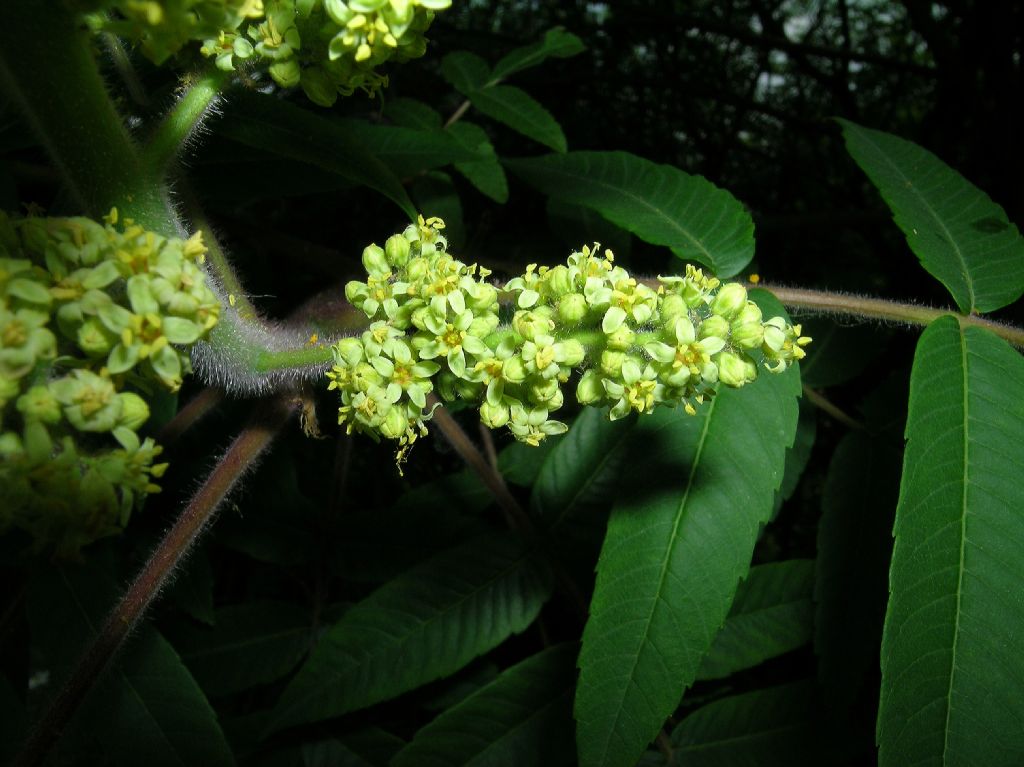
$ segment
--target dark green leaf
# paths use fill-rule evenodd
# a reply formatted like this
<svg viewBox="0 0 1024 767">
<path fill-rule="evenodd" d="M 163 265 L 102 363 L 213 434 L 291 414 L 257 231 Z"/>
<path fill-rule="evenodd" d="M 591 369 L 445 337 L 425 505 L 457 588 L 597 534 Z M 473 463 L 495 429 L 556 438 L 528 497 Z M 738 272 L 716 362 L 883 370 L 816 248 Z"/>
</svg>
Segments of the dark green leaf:
<svg viewBox="0 0 1024 767">
<path fill-rule="evenodd" d="M 878 725 L 881 766 L 915 763 L 1007 765 L 1024 764 L 1024 651 L 1021 629 L 1024 624 L 1024 518 L 1019 501 L 1019 486 L 1024 458 L 1024 359 L 1004 341 L 979 328 L 962 328 L 953 316 L 935 320 L 919 339 L 911 379 L 905 460 L 895 526 L 889 602 L 882 643 L 882 687 Z"/>
<path fill-rule="evenodd" d="M 506 670 L 496 679 L 438 717 L 420 731 L 392 762 L 393 767 L 446 767 L 451 764 L 469 767 L 497 767 L 501 765 L 539 765 L 572 764 L 574 753 L 571 738 L 565 736 L 572 728 L 571 700 L 575 679 L 574 661 L 578 647 L 573 643 L 550 648 Z"/>
<path fill-rule="evenodd" d="M 716 187 L 702 177 L 689 175 L 674 167 L 656 164 L 625 152 L 573 152 L 563 155 L 549 155 L 537 158 L 504 161 L 506 165 L 530 184 L 553 197 L 592 208 L 614 223 L 650 243 L 668 246 L 680 258 L 698 262 L 710 268 L 721 278 L 738 274 L 750 261 L 754 253 L 753 222 L 746 210 L 730 193 Z"/>
<path fill-rule="evenodd" d="M 448 174 L 440 171 L 432 171 L 415 179 L 410 188 L 411 193 L 418 207 L 426 217 L 437 216 L 445 221 L 445 235 L 452 250 L 458 252 L 463 247 L 466 237 L 462 203 L 457 189 Z"/>
<path fill-rule="evenodd" d="M 188 765 L 231 765 L 235 762 L 212 708 L 170 644 L 156 630 L 144 625 L 130 640 L 125 651 L 85 700 L 76 718 L 77 724 L 95 736 L 116 764 L 133 766 L 141 764 L 181 767 Z M 95 569 L 52 567 L 37 573 L 31 585 L 29 604 L 33 640 L 46 659 L 52 673 L 51 686 L 55 686 L 66 675 L 86 643 L 95 636 L 103 618 L 118 591 L 115 582 Z"/>
<path fill-rule="evenodd" d="M 24 703 L 5 676 L 0 675 L 0 764 L 10 764 L 14 757 L 27 732 L 28 721 Z"/>
<path fill-rule="evenodd" d="M 515 49 L 498 61 L 490 75 L 490 80 L 492 84 L 522 70 L 540 65 L 549 57 L 566 58 L 577 55 L 586 49 L 583 42 L 575 35 L 557 27 L 548 31 L 543 39 L 533 44 Z"/>
<path fill-rule="evenodd" d="M 471 161 L 481 158 L 483 149 L 460 141 L 457 136 L 449 131 L 433 129 L 428 130 L 377 124 L 353 120 L 346 120 L 340 122 L 377 158 L 386 164 L 399 178 L 408 178 L 424 171 L 461 161 Z"/>
<path fill-rule="evenodd" d="M 612 223 L 591 208 L 550 196 L 547 201 L 547 213 L 551 230 L 563 245 L 572 250 L 577 250 L 585 244 L 599 243 L 603 247 L 612 249 L 618 262 L 621 257 L 628 257 L 632 249 L 632 235 L 624 229 Z"/>
<path fill-rule="evenodd" d="M 549 574 L 521 544 L 505 537 L 491 535 L 443 553 L 396 578 L 353 607 L 325 633 L 307 661 L 285 691 L 275 709 L 270 732 L 292 725 L 322 720 L 385 700 L 452 673 L 531 623 L 550 594 Z"/>
<path fill-rule="evenodd" d="M 922 265 L 948 289 L 963 313 L 994 311 L 1013 302 L 1024 292 L 1024 240 L 998 204 L 930 152 L 910 142 L 883 132 L 868 129 L 840 119 L 849 152 L 879 190 Z"/>
<path fill-rule="evenodd" d="M 216 627 L 212 629 L 178 626 L 171 637 L 182 658 L 204 690 L 210 695 L 225 695 L 277 680 L 293 669 L 310 644 L 310 620 L 305 610 L 288 603 L 254 601 L 219 609 L 216 614 Z"/>
<path fill-rule="evenodd" d="M 803 646 L 811 640 L 813 631 L 813 605 L 811 599 L 813 586 L 814 564 L 812 560 L 789 560 L 752 567 L 745 581 L 741 582 L 727 618 L 699 669 L 697 679 L 713 679 L 726 677 L 735 672 L 756 666 L 764 661 Z"/>
<path fill-rule="evenodd" d="M 284 100 L 246 91 L 234 91 L 228 103 L 227 115 L 215 123 L 214 130 L 238 142 L 329 171 L 346 179 L 378 191 L 400 206 L 411 220 L 416 220 L 416 211 L 403 186 L 388 167 L 363 144 L 350 126 L 298 107 Z"/>
<path fill-rule="evenodd" d="M 817 434 L 817 412 L 815 407 L 802 398 L 800 405 L 800 415 L 793 445 L 786 453 L 786 461 L 782 484 L 776 496 L 773 513 L 773 520 L 778 513 L 783 503 L 792 497 L 808 464 Z"/>
<path fill-rule="evenodd" d="M 673 764 L 682 767 L 697 765 L 704 767 L 790 767 L 798 765 L 842 764 L 836 757 L 843 753 L 843 744 L 837 742 L 824 730 L 814 686 L 812 682 L 798 682 L 725 698 L 706 705 L 688 716 L 672 733 L 674 756 Z"/>
<path fill-rule="evenodd" d="M 899 490 L 902 439 L 896 445 L 882 433 L 888 416 L 873 411 L 864 417 L 870 433 L 853 432 L 843 437 L 831 458 L 822 497 L 822 517 L 819 525 L 815 583 L 816 620 L 815 647 L 818 658 L 819 680 L 831 706 L 840 710 L 852 705 L 866 678 L 877 673 L 878 651 L 888 589 L 888 566 L 892 544 L 891 531 Z M 907 390 L 885 385 L 885 402 L 905 402 Z"/>
<path fill-rule="evenodd" d="M 531 487 L 536 481 L 547 458 L 556 447 L 561 444 L 562 440 L 544 440 L 536 447 L 517 440 L 512 442 L 500 451 L 498 455 L 498 468 L 506 481 L 526 487 Z"/>
<path fill-rule="evenodd" d="M 639 420 L 627 455 L 632 457 L 608 525 L 579 663 L 581 671 L 576 700 L 580 760 L 583 767 L 630 764 L 638 759 L 695 678 L 702 659 L 726 617 L 741 578 L 746 574 L 760 527 L 770 516 L 773 499 L 782 479 L 785 452 L 795 435 L 800 387 L 798 371 L 794 367 L 781 376 L 762 373 L 757 382 L 740 390 L 725 388 L 691 418 L 681 409 L 663 409 Z M 768 313 L 778 313 L 774 302 Z"/>
<path fill-rule="evenodd" d="M 433 130 L 440 130 L 443 126 L 443 118 L 433 107 L 424 102 L 414 99 L 402 97 L 386 100 L 384 115 L 400 126 L 428 131 Z"/>
<path fill-rule="evenodd" d="M 181 572 L 170 586 L 168 596 L 178 608 L 193 618 L 211 626 L 215 621 L 213 602 L 213 577 L 208 554 L 205 548 L 200 548 L 191 554 L 180 567 Z"/>
<path fill-rule="evenodd" d="M 456 169 L 484 194 L 499 203 L 505 203 L 508 198 L 508 185 L 504 170 L 498 160 L 493 147 L 483 129 L 472 123 L 463 120 L 452 125 L 447 130 L 464 146 L 481 155 L 482 159 L 469 162 L 460 162 L 455 164 Z"/>
<path fill-rule="evenodd" d="M 303 767 L 375 767 L 372 763 L 366 760 L 341 742 L 337 740 L 327 740 L 304 744 L 302 751 L 303 757 Z"/>
<path fill-rule="evenodd" d="M 561 127 L 549 111 L 523 90 L 513 86 L 503 85 L 495 85 L 483 89 L 470 91 L 465 94 L 476 109 L 488 116 L 504 124 L 523 135 L 562 153 L 567 150 L 567 142 Z"/>
<path fill-rule="evenodd" d="M 441 71 L 446 80 L 459 91 L 464 94 L 484 86 L 490 75 L 490 68 L 482 58 L 472 53 L 465 51 L 455 51 L 444 56 L 441 63 Z"/>
<path fill-rule="evenodd" d="M 829 387 L 843 383 L 857 377 L 884 349 L 889 333 L 887 329 L 865 324 L 846 326 L 829 319 L 820 317 L 800 318 L 804 334 L 813 338 L 813 343 L 808 349 L 807 357 L 801 361 L 801 376 L 804 384 L 813 388 Z"/>
</svg>

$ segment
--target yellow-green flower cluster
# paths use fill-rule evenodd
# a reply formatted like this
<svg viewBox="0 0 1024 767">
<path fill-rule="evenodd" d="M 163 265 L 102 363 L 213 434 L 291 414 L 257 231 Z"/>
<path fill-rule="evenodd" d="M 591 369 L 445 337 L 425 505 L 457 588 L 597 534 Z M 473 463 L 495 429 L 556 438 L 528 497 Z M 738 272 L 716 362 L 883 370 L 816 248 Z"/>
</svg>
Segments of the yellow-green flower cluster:
<svg viewBox="0 0 1024 767">
<path fill-rule="evenodd" d="M 238 60 L 253 58 L 268 65 L 269 74 L 280 86 L 288 88 L 300 85 L 311 100 L 322 106 L 331 106 L 339 95 L 351 95 L 357 88 L 373 95 L 388 79 L 375 70 L 387 61 L 401 62 L 424 55 L 426 48 L 424 34 L 432 21 L 435 11 L 449 8 L 450 0 L 265 0 L 265 19 L 249 26 L 244 34 L 226 29 L 215 38 L 205 40 L 202 52 L 208 56 L 215 56 L 219 67 L 232 70 Z"/>
<path fill-rule="evenodd" d="M 563 386 L 577 368 L 584 370 L 575 389 L 581 404 L 609 406 L 611 419 L 650 411 L 657 405 L 682 406 L 690 413 L 721 384 L 737 388 L 756 379 L 758 367 L 751 352 L 758 352 L 771 372 L 781 372 L 804 355 L 803 347 L 811 341 L 780 316 L 766 320 L 739 282 L 725 285 L 688 265 L 685 276 L 660 278 L 657 288 L 650 287 L 615 265 L 612 252 L 585 247 L 555 268 L 528 266 L 525 274 L 507 282 L 504 290 L 512 311 L 501 312 L 498 289 L 486 281 L 489 271 L 457 260 L 448 253 L 438 218 L 421 221 L 387 240 L 384 248 L 371 244 L 362 254 L 368 280 L 347 283 L 346 298 L 372 321 L 360 338 L 345 338 L 336 345 L 330 388 L 339 390 L 342 402 L 339 419 L 349 429 L 398 440 L 404 447 L 423 433 L 429 416 L 425 396 L 435 390 L 442 399 L 464 398 L 480 402 L 481 420 L 491 428 L 506 426 L 520 440 L 537 446 L 546 436 L 566 431 L 565 424 L 550 417 L 564 405 Z"/>
<path fill-rule="evenodd" d="M 161 476 L 167 465 L 153 463 L 161 448 L 137 434 L 150 415 L 145 399 L 127 387 L 134 385 L 151 392 L 153 383 L 174 390 L 190 367 L 184 347 L 204 337 L 216 322 L 220 307 L 198 264 L 206 251 L 198 234 L 188 240 L 164 238 L 125 220 L 120 227 L 114 210 L 103 224 L 84 218 L 11 218 L 0 211 L 0 529 L 13 526 L 26 530 L 41 544 L 53 544 L 62 553 L 76 552 L 82 545 L 121 529 L 138 500 L 159 488 L 151 481 Z"/>
<path fill-rule="evenodd" d="M 259 19 L 264 15 L 263 0 L 101 0 L 90 3 L 92 12 L 86 18 L 93 29 L 107 31 L 137 42 L 145 56 L 159 65 L 191 42 L 216 37 L 223 30 L 235 30 L 248 19 Z"/>
</svg>

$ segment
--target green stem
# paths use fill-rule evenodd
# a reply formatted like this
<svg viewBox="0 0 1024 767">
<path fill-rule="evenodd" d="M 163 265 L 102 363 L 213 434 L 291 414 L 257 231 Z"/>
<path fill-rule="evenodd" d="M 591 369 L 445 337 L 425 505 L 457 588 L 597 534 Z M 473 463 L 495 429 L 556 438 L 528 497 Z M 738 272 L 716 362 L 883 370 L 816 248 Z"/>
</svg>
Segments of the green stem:
<svg viewBox="0 0 1024 767">
<path fill-rule="evenodd" d="M 4 22 L 0 27 L 0 84 L 17 105 L 59 168 L 79 211 L 97 219 L 114 206 L 147 228 L 170 236 L 179 233 L 176 218 L 168 204 L 161 180 L 147 172 L 107 92 L 92 55 L 87 34 L 77 27 L 75 15 L 60 2 L 31 3 L 18 2 L 5 5 Z"/>
<path fill-rule="evenodd" d="M 212 107 L 230 80 L 231 73 L 212 67 L 188 79 L 185 84 L 183 92 L 174 106 L 157 127 L 142 153 L 143 164 L 156 177 L 166 176 L 171 165 Z"/>
<path fill-rule="evenodd" d="M 333 354 L 331 346 L 311 346 L 295 349 L 279 351 L 261 351 L 256 357 L 253 371 L 258 374 L 263 374 L 309 367 L 319 368 L 333 360 Z"/>
</svg>

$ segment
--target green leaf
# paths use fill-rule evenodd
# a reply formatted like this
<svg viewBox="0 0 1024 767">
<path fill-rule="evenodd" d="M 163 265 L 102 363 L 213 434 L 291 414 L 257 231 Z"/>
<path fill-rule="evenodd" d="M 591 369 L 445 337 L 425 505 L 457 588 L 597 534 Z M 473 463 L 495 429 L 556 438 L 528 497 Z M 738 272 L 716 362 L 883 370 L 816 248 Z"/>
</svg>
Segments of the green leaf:
<svg viewBox="0 0 1024 767">
<path fill-rule="evenodd" d="M 876 674 L 888 586 L 888 569 L 892 545 L 891 530 L 898 498 L 903 441 L 903 424 L 899 412 L 906 400 L 906 381 L 892 381 L 880 386 L 863 409 L 866 431 L 853 431 L 842 438 L 831 459 L 822 495 L 822 516 L 819 524 L 815 582 L 815 650 L 818 657 L 818 677 L 829 703 L 837 711 L 853 706 L 866 681 Z"/>
<path fill-rule="evenodd" d="M 442 74 L 447 81 L 464 95 L 485 85 L 490 75 L 490 68 L 484 60 L 475 54 L 465 51 L 455 51 L 444 56 L 441 63 Z"/>
<path fill-rule="evenodd" d="M 1024 241 L 1001 207 L 958 173 L 928 151 L 910 142 L 883 132 L 868 129 L 840 119 L 848 151 L 878 189 L 893 212 L 896 223 L 903 231 L 910 247 L 926 270 L 948 289 L 963 313 L 990 312 L 1012 303 L 1024 293 Z"/>
<path fill-rule="evenodd" d="M 566 31 L 559 26 L 546 32 L 543 39 L 533 44 L 515 49 L 498 61 L 490 75 L 490 83 L 495 83 L 517 72 L 540 65 L 549 57 L 566 58 L 577 55 L 586 49 L 583 42 L 575 35 Z"/>
<path fill-rule="evenodd" d="M 504 203 L 508 200 L 508 185 L 504 170 L 498 160 L 493 147 L 483 129 L 472 123 L 463 120 L 452 125 L 447 129 L 462 145 L 480 155 L 482 159 L 469 162 L 455 162 L 455 168 L 481 192 L 497 202 Z"/>
<path fill-rule="evenodd" d="M 129 641 L 128 646 L 102 680 L 86 697 L 76 717 L 77 725 L 97 738 L 116 765 L 233 765 L 235 760 L 206 698 L 170 644 L 155 629 L 144 625 Z M 38 572 L 31 585 L 29 601 L 30 621 L 35 646 L 42 652 L 53 675 L 51 685 L 55 687 L 77 659 L 81 650 L 97 633 L 105 613 L 118 592 L 115 582 L 95 569 L 52 567 Z"/>
<path fill-rule="evenodd" d="M 1021 629 L 1024 624 L 1024 516 L 1021 512 L 1019 484 L 1024 463 L 1024 359 L 1004 341 L 979 328 L 962 329 L 954 317 L 935 320 L 919 339 L 912 370 L 903 476 L 895 525 L 889 601 L 882 643 L 882 687 L 878 723 L 880 765 L 931 764 L 1018 765 L 1024 763 L 1024 656 Z"/>
<path fill-rule="evenodd" d="M 555 440 L 544 440 L 537 447 L 517 440 L 510 443 L 498 453 L 498 468 L 506 481 L 526 487 L 532 487 L 536 481 L 548 456 L 565 438 Z"/>
<path fill-rule="evenodd" d="M 817 408 L 802 399 L 800 405 L 800 415 L 793 445 L 786 453 L 786 461 L 782 484 L 776 496 L 773 518 L 778 512 L 784 502 L 789 500 L 795 491 L 806 468 L 815 442 L 817 431 Z M 801 377 L 803 372 L 801 362 Z"/>
<path fill-rule="evenodd" d="M 355 120 L 346 120 L 339 123 L 352 133 L 374 156 L 382 161 L 399 177 L 406 178 L 428 170 L 456 162 L 471 162 L 486 156 L 480 147 L 461 141 L 457 135 L 449 131 L 433 129 L 427 130 L 395 126 L 381 125 Z"/>
<path fill-rule="evenodd" d="M 804 681 L 732 696 L 708 704 L 688 716 L 673 732 L 671 738 L 674 754 L 673 765 L 698 765 L 706 767 L 749 765 L 753 767 L 789 767 L 802 764 L 812 765 L 846 763 L 835 758 L 843 753 L 843 745 L 827 735 L 820 714 L 820 706 L 812 683 Z"/>
<path fill-rule="evenodd" d="M 572 726 L 571 702 L 575 679 L 576 643 L 552 647 L 506 670 L 495 680 L 445 712 L 415 734 L 415 738 L 390 762 L 395 767 L 445 767 L 458 764 L 467 767 L 495 767 L 514 764 L 529 765 L 573 764 L 572 739 L 565 736 Z"/>
<path fill-rule="evenodd" d="M 183 660 L 207 694 L 212 696 L 227 695 L 280 679 L 295 667 L 310 644 L 310 621 L 306 611 L 288 603 L 253 601 L 217 610 L 215 629 L 178 625 L 170 636 Z"/>
<path fill-rule="evenodd" d="M 800 363 L 802 380 L 805 385 L 815 388 L 834 386 L 856 378 L 886 347 L 886 342 L 890 334 L 887 328 L 864 324 L 847 326 L 825 317 L 800 317 L 804 335 L 814 338 L 807 357 Z"/>
<path fill-rule="evenodd" d="M 725 388 L 692 418 L 681 409 L 663 409 L 641 418 L 636 426 L 619 501 L 613 509 L 599 563 L 597 580 L 579 662 L 581 673 L 576 699 L 577 739 L 582 767 L 631 764 L 637 760 L 696 676 L 701 661 L 727 615 L 740 579 L 746 574 L 760 527 L 770 517 L 774 495 L 781 483 L 786 449 L 793 441 L 798 414 L 799 374 L 795 367 L 780 376 L 762 373 L 756 383 L 738 390 Z"/>
<path fill-rule="evenodd" d="M 726 677 L 737 671 L 753 667 L 766 660 L 796 649 L 808 643 L 812 639 L 814 610 L 811 599 L 813 586 L 814 564 L 812 560 L 795 559 L 753 567 L 745 580 L 741 582 L 727 618 L 698 671 L 697 679 L 714 679 Z"/>
<path fill-rule="evenodd" d="M 186 561 L 179 568 L 179 575 L 168 588 L 167 596 L 177 607 L 193 618 L 208 625 L 213 625 L 216 619 L 213 603 L 213 576 L 209 556 L 205 547 L 191 553 Z"/>
<path fill-rule="evenodd" d="M 415 179 L 411 185 L 410 190 L 419 210 L 423 211 L 425 217 L 437 216 L 443 219 L 446 225 L 444 232 L 451 250 L 460 251 L 466 239 L 464 218 L 462 204 L 458 191 L 450 176 L 446 173 L 439 171 L 431 171 Z"/>
<path fill-rule="evenodd" d="M 403 186 L 391 170 L 360 141 L 349 125 L 303 109 L 278 98 L 239 90 L 232 92 L 226 116 L 213 124 L 216 132 L 248 146 L 268 151 L 336 174 L 346 179 L 378 191 L 400 206 L 411 220 L 415 220 L 417 213 Z"/>
<path fill-rule="evenodd" d="M 571 250 L 579 250 L 582 245 L 597 242 L 603 247 L 613 250 L 617 260 L 630 255 L 632 248 L 632 236 L 630 232 L 612 223 L 591 208 L 553 197 L 548 197 L 546 207 L 549 227 L 558 241 Z"/>
<path fill-rule="evenodd" d="M 513 634 L 523 631 L 534 619 L 552 590 L 548 573 L 523 545 L 507 537 L 489 535 L 443 553 L 403 574 L 349 609 L 325 634 L 280 699 L 272 718 L 270 732 L 292 725 L 322 720 L 386 700 L 456 671 Z"/>
<path fill-rule="evenodd" d="M 625 152 L 573 152 L 565 154 L 505 161 L 506 166 L 530 184 L 553 197 L 592 208 L 612 222 L 652 244 L 668 246 L 680 258 L 701 263 L 723 278 L 737 275 L 750 261 L 754 253 L 753 221 L 742 205 L 728 192 L 718 188 L 700 176 L 691 176 L 672 166 L 657 164 Z"/>
<path fill-rule="evenodd" d="M 514 86 L 496 85 L 464 93 L 476 109 L 486 115 L 504 124 L 523 135 L 562 153 L 567 150 L 567 142 L 561 127 L 549 111 L 526 92 Z"/>
<path fill-rule="evenodd" d="M 387 100 L 384 107 L 385 116 L 399 126 L 424 130 L 440 130 L 443 126 L 443 119 L 439 112 L 427 103 L 414 99 L 403 97 Z"/>
</svg>

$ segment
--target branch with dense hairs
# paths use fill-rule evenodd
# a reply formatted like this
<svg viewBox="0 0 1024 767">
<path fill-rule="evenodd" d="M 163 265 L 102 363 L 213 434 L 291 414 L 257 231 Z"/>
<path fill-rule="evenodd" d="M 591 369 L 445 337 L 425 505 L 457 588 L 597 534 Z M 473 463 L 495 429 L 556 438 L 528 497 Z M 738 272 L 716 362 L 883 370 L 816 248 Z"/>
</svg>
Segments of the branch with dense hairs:
<svg viewBox="0 0 1024 767">
<path fill-rule="evenodd" d="M 297 409 L 297 400 L 282 397 L 264 402 L 257 409 L 248 425 L 240 432 L 149 558 L 135 579 L 110 613 L 97 636 L 82 656 L 68 679 L 34 728 L 14 764 L 20 767 L 29 767 L 40 764 L 62 733 L 88 692 L 93 687 L 160 592 L 177 566 L 183 561 L 230 492 L 266 450 Z"/>
</svg>

